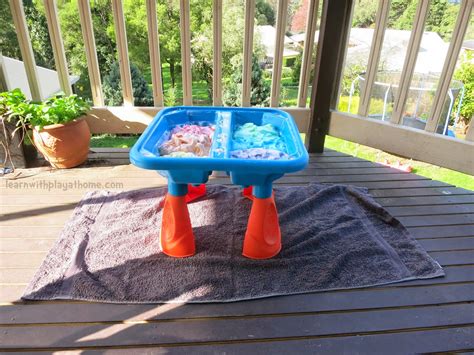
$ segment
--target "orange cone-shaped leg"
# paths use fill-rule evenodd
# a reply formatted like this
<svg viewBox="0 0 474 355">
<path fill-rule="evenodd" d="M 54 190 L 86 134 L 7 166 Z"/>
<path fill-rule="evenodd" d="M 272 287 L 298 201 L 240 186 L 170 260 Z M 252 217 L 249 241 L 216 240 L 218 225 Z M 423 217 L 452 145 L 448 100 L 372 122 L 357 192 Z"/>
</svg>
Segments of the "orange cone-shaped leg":
<svg viewBox="0 0 474 355">
<path fill-rule="evenodd" d="M 163 253 L 173 257 L 185 257 L 195 255 L 195 242 L 191 223 L 186 201 L 186 196 L 174 196 L 170 194 L 167 194 L 164 205 L 161 230 L 160 235 L 160 241 Z"/>
<path fill-rule="evenodd" d="M 250 214 L 246 233 L 243 245 L 243 255 L 249 258 L 256 259 L 268 259 L 278 254 L 281 249 L 281 236 L 277 211 L 273 195 L 268 198 L 260 198 L 254 197 Z"/>
</svg>

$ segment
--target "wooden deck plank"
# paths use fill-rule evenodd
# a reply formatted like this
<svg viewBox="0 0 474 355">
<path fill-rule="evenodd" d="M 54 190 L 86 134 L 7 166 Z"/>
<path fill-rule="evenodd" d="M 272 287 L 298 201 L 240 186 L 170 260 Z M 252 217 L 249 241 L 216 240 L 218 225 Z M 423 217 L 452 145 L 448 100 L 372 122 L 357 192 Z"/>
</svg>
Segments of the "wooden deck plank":
<svg viewBox="0 0 474 355">
<path fill-rule="evenodd" d="M 417 206 L 385 207 L 393 216 L 411 216 L 434 215 L 464 214 L 474 213 L 474 204 L 463 204 L 461 205 L 455 205 Z"/>
<path fill-rule="evenodd" d="M 309 294 L 286 296 L 232 303 L 231 305 L 218 303 L 200 304 L 124 305 L 101 303 L 56 301 L 50 302 L 27 302 L 27 304 L 1 305 L 0 323 L 4 325 L 14 323 L 26 324 L 33 323 L 61 323 L 112 321 L 118 322 L 122 320 L 138 321 L 150 319 L 163 320 L 182 319 L 268 316 L 284 314 L 352 312 L 366 310 L 409 308 L 436 305 L 456 304 L 470 302 L 474 288 L 473 283 L 449 284 L 444 284 L 401 287 L 395 285 L 369 289 L 347 290 Z M 451 266 L 448 271 L 456 268 Z"/>
<path fill-rule="evenodd" d="M 331 349 L 368 349 L 367 344 L 373 344 L 371 350 L 390 342 L 414 351 L 441 351 L 473 349 L 469 324 L 474 323 L 472 304 L 474 292 L 474 192 L 462 189 L 329 150 L 322 154 L 311 155 L 310 167 L 303 172 L 287 176 L 279 181 L 283 186 L 316 182 L 337 182 L 367 187 L 372 195 L 407 227 L 412 234 L 430 254 L 442 264 L 447 274 L 445 278 L 419 280 L 367 289 L 348 290 L 270 298 L 229 304 L 183 305 L 119 305 L 65 301 L 4 303 L 17 301 L 22 292 L 80 198 L 88 190 L 80 188 L 49 192 L 36 189 L 6 189 L 2 183 L 0 193 L 7 197 L 1 209 L 0 270 L 0 322 L 2 326 L 0 348 L 9 344 L 23 351 L 29 346 L 36 346 L 35 350 L 61 350 L 87 348 L 91 350 L 126 347 L 127 354 L 139 349 L 210 352 L 246 350 L 255 353 L 284 349 L 320 349 L 323 345 Z M 111 165 L 49 172 L 44 169 L 25 170 L 23 181 L 111 181 L 123 183 L 122 189 L 137 189 L 163 184 L 164 180 L 153 172 L 141 170 L 130 165 L 119 166 Z M 100 148 L 93 156 L 96 164 L 103 158 L 114 164 L 124 161 L 128 164 L 128 152 L 120 149 L 111 154 Z M 219 177 L 210 183 L 230 182 Z"/>
<path fill-rule="evenodd" d="M 154 346 L 140 348 L 128 347 L 122 350 L 114 348 L 113 353 L 126 354 L 160 353 L 171 351 L 176 354 L 188 354 L 192 353 L 207 354 L 247 354 L 264 355 L 277 353 L 286 354 L 304 354 L 327 353 L 339 354 L 348 352 L 355 353 L 367 353 L 369 348 L 371 353 L 381 354 L 422 353 L 448 352 L 458 350 L 471 350 L 473 346 L 471 339 L 474 331 L 474 327 L 453 327 L 445 329 L 425 330 L 411 330 L 385 334 L 361 334 L 353 336 L 338 337 L 336 341 L 333 337 L 315 337 L 287 339 L 280 339 L 271 342 L 267 341 L 247 340 L 249 341 L 221 344 L 198 344 L 194 346 L 152 347 Z M 102 350 L 89 350 L 88 353 L 108 353 L 106 348 Z"/>
<path fill-rule="evenodd" d="M 461 237 L 474 236 L 474 225 L 459 225 L 451 226 L 432 226 L 416 227 L 408 228 L 412 236 L 418 239 L 446 238 Z"/>
<path fill-rule="evenodd" d="M 464 204 L 474 204 L 474 195 L 441 195 L 437 196 L 429 196 L 407 197 L 376 197 L 378 203 L 385 207 L 394 207 L 417 206 L 423 206 L 446 205 L 454 205 L 461 206 Z"/>
<path fill-rule="evenodd" d="M 274 339 L 300 336 L 303 334 L 310 337 L 319 336 L 355 335 L 362 333 L 389 331 L 400 331 L 404 329 L 435 327 L 439 325 L 439 319 L 445 319 L 443 326 L 457 326 L 472 323 L 473 304 L 460 304 L 441 307 L 427 307 L 411 309 L 386 310 L 367 312 L 356 312 L 352 313 L 273 317 L 254 319 L 207 319 L 198 321 L 176 320 L 172 322 L 156 322 L 121 324 L 95 324 L 70 326 L 66 325 L 7 327 L 0 327 L 0 341 L 3 348 L 19 348 L 24 349 L 53 347 L 58 348 L 101 346 L 180 344 L 199 342 L 214 342 L 246 340 L 250 338 L 259 339 Z M 181 329 L 177 334 L 176 329 Z"/>
</svg>

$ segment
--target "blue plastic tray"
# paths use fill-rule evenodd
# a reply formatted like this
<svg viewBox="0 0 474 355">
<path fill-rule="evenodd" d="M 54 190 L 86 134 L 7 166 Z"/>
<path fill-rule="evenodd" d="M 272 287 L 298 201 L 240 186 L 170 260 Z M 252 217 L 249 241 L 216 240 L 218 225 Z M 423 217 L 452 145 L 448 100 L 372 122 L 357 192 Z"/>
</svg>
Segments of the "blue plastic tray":
<svg viewBox="0 0 474 355">
<path fill-rule="evenodd" d="M 234 184 L 245 186 L 255 186 L 254 193 L 257 197 L 264 198 L 271 194 L 272 182 L 287 173 L 294 172 L 304 169 L 308 162 L 308 155 L 304 146 L 293 118 L 287 113 L 278 109 L 259 108 L 186 107 L 172 107 L 160 111 L 135 144 L 130 153 L 130 159 L 133 164 L 141 168 L 155 170 L 169 179 L 170 185 L 191 184 L 199 184 L 207 182 L 212 171 L 226 171 Z M 230 158 L 230 152 L 232 148 L 232 138 L 235 126 L 250 122 L 258 125 L 271 124 L 279 129 L 287 148 L 286 153 L 290 155 L 290 159 L 280 160 L 259 160 Z M 172 157 L 160 156 L 158 147 L 169 138 L 169 132 L 174 126 L 188 123 L 211 124 L 216 126 L 209 157 Z M 175 189 L 176 185 L 169 188 Z"/>
</svg>

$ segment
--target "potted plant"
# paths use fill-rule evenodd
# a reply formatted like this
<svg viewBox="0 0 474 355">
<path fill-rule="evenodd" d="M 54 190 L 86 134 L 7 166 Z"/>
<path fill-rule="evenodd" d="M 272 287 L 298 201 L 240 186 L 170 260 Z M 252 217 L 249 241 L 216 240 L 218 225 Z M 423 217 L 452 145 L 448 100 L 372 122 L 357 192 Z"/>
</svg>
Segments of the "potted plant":
<svg viewBox="0 0 474 355">
<path fill-rule="evenodd" d="M 83 99 L 76 95 L 65 96 L 59 95 L 40 103 L 31 102 L 27 104 L 24 117 L 25 121 L 33 128 L 33 140 L 36 147 L 45 157 L 53 167 L 60 168 L 71 168 L 82 164 L 87 158 L 89 150 L 90 136 L 90 131 L 87 123 L 82 116 L 86 114 L 90 107 Z"/>
<path fill-rule="evenodd" d="M 14 90 L 0 93 L 0 121 L 1 125 L 0 144 L 1 145 L 0 156 L 4 167 L 9 164 L 12 170 L 16 167 L 22 168 L 26 167 L 25 154 L 23 145 L 26 131 L 26 127 L 24 123 L 24 118 L 26 107 L 26 98 L 19 88 Z"/>
</svg>

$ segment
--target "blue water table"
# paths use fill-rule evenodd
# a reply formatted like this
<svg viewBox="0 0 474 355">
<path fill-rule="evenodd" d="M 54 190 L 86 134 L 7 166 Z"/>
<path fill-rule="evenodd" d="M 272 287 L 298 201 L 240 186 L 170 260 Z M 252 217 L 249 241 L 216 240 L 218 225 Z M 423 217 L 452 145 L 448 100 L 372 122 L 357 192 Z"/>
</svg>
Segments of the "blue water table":
<svg viewBox="0 0 474 355">
<path fill-rule="evenodd" d="M 296 125 L 291 115 L 281 110 L 265 108 L 187 107 L 172 107 L 160 111 L 135 144 L 130 153 L 130 159 L 133 164 L 141 168 L 154 170 L 168 179 L 168 192 L 165 198 L 160 236 L 161 247 L 165 254 L 176 257 L 187 257 L 195 254 L 195 242 L 187 206 L 188 202 L 205 194 L 205 185 L 213 171 L 223 171 L 229 175 L 232 183 L 244 187 L 244 195 L 253 201 L 243 245 L 243 255 L 250 258 L 259 259 L 270 258 L 278 254 L 281 248 L 281 237 L 277 211 L 272 190 L 272 183 L 287 173 L 295 172 L 304 169 L 308 162 L 308 155 L 301 139 Z M 270 160 L 259 158 L 245 158 L 237 157 L 232 153 L 236 148 L 236 131 L 245 124 L 259 127 L 263 126 L 273 128 L 277 131 L 284 146 L 285 159 Z M 172 156 L 160 154 L 160 147 L 169 140 L 174 128 L 189 125 L 208 126 L 212 128 L 212 142 L 207 156 Z"/>
</svg>

